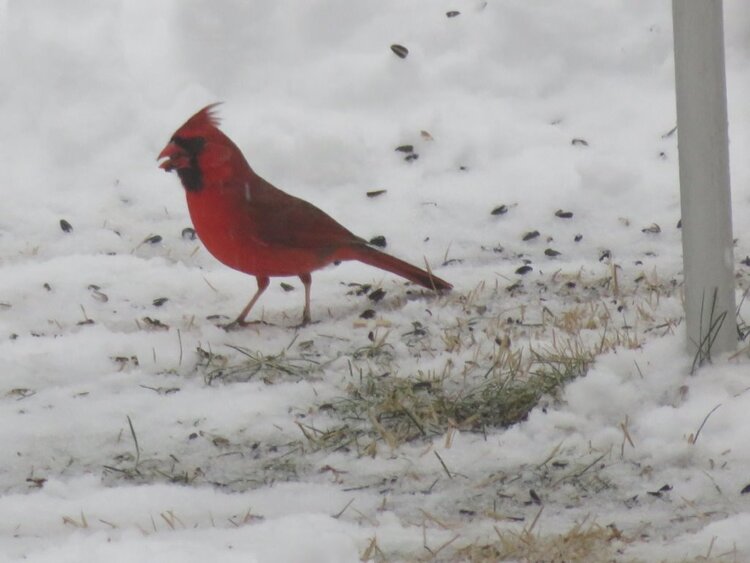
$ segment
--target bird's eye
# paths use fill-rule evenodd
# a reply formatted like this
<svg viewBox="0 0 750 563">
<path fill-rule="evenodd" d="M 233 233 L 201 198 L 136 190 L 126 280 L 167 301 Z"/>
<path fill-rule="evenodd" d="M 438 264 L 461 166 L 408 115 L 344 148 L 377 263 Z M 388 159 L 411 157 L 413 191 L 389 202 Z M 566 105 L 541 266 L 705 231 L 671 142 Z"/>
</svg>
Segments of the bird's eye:
<svg viewBox="0 0 750 563">
<path fill-rule="evenodd" d="M 186 137 L 174 136 L 171 141 L 183 149 L 191 156 L 196 156 L 203 150 L 205 143 L 205 139 L 202 137 L 192 137 L 188 138 Z"/>
</svg>

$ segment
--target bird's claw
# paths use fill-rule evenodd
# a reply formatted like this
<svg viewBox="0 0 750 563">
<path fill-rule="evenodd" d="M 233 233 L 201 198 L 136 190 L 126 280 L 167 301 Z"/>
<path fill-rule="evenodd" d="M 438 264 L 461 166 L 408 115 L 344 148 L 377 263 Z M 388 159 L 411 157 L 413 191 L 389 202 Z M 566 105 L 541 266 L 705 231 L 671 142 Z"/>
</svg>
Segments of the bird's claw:
<svg viewBox="0 0 750 563">
<path fill-rule="evenodd" d="M 221 328 L 228 332 L 240 330 L 247 328 L 254 325 L 270 325 L 272 324 L 262 320 L 246 321 L 237 319 L 229 323 L 218 325 Z"/>
<path fill-rule="evenodd" d="M 227 332 L 239 330 L 247 327 L 249 323 L 242 321 L 235 320 L 229 323 L 217 325 Z"/>
</svg>

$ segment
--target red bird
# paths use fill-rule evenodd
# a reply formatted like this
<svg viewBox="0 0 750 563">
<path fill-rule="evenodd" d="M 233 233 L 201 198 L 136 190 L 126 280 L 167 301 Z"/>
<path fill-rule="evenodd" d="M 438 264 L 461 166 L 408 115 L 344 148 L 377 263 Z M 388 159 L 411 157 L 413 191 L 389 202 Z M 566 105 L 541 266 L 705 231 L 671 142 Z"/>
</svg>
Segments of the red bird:
<svg viewBox="0 0 750 563">
<path fill-rule="evenodd" d="M 246 325 L 246 317 L 269 284 L 269 277 L 298 276 L 305 288 L 305 301 L 302 324 L 310 322 L 310 299 L 311 273 L 332 263 L 345 260 L 357 260 L 393 273 L 428 289 L 449 290 L 453 285 L 432 274 L 373 248 L 312 204 L 279 190 L 254 172 L 237 146 L 219 128 L 213 104 L 199 111 L 177 130 L 158 157 L 161 168 L 168 172 L 176 170 L 185 190 L 190 215 L 198 236 L 212 255 L 228 266 L 256 277 L 258 290 L 230 327 Z"/>
</svg>

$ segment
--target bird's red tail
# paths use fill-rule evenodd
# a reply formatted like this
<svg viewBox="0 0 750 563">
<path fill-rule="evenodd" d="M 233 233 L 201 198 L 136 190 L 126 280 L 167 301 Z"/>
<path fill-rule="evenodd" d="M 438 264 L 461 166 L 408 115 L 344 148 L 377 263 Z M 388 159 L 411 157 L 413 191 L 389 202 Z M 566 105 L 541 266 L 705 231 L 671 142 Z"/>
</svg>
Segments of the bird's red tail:
<svg viewBox="0 0 750 563">
<path fill-rule="evenodd" d="M 444 290 L 450 290 L 453 285 L 431 273 L 416 267 L 404 261 L 365 245 L 347 248 L 342 258 L 357 260 L 372 266 L 385 270 L 402 277 L 414 283 L 435 291 Z"/>
</svg>

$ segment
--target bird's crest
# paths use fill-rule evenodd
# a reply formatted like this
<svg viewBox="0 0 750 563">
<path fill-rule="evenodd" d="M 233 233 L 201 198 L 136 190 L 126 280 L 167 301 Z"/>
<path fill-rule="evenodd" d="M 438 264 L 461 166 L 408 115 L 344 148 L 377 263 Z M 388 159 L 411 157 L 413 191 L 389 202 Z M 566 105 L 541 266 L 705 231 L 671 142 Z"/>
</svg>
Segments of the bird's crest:
<svg viewBox="0 0 750 563">
<path fill-rule="evenodd" d="M 198 133 L 203 131 L 207 128 L 213 127 L 218 128 L 220 121 L 216 113 L 216 107 L 224 102 L 216 102 L 205 107 L 188 119 L 180 129 L 181 132 L 194 132 Z"/>
</svg>

